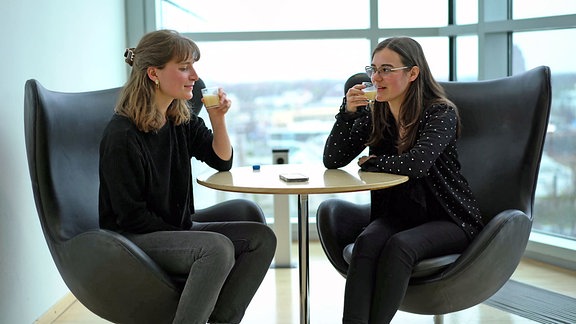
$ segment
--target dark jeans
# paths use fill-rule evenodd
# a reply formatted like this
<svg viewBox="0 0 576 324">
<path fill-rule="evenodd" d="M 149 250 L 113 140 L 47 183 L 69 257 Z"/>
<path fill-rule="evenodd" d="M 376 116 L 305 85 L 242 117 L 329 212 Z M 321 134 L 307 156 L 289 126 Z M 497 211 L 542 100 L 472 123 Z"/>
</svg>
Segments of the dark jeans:
<svg viewBox="0 0 576 324">
<path fill-rule="evenodd" d="M 216 205 L 195 215 L 192 228 L 188 231 L 171 231 L 157 232 L 139 235 L 132 234 L 126 236 L 142 249 L 168 273 L 186 275 L 187 279 L 180 299 L 173 323 L 204 324 L 208 321 L 214 323 L 240 323 L 245 311 L 260 285 L 271 263 L 276 247 L 276 238 L 272 230 L 260 221 L 264 219 L 259 208 L 254 209 L 249 201 L 237 200 Z M 209 219 L 215 222 L 205 222 Z"/>
<path fill-rule="evenodd" d="M 462 252 L 469 245 L 469 240 L 464 231 L 453 222 L 441 220 L 428 221 L 413 227 L 405 228 L 399 224 L 398 218 L 408 216 L 405 214 L 396 214 L 396 219 L 388 218 L 377 218 L 369 224 L 356 240 L 346 281 L 343 324 L 383 324 L 391 321 L 400 305 L 406 291 L 413 268 L 420 260 L 443 255 Z"/>
</svg>

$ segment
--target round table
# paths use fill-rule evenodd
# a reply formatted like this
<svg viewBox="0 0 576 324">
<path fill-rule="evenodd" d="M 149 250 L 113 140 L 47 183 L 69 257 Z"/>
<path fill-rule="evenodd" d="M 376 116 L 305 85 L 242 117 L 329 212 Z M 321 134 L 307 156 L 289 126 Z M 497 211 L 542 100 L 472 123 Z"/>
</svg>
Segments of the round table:
<svg viewBox="0 0 576 324">
<path fill-rule="evenodd" d="M 322 164 L 274 164 L 272 165 L 262 165 L 257 168 L 250 166 L 236 167 L 224 172 L 208 172 L 197 177 L 197 182 L 201 185 L 218 190 L 243 193 L 268 194 L 297 194 L 299 203 L 298 208 L 298 236 L 300 280 L 300 324 L 309 323 L 309 245 L 308 230 L 309 226 L 308 215 L 308 194 L 340 193 L 382 189 L 397 185 L 407 181 L 407 176 L 384 173 L 368 172 L 359 171 L 358 166 L 352 165 L 339 169 L 326 169 Z M 308 177 L 308 181 L 294 182 L 287 182 L 280 179 L 280 175 L 286 173 L 299 173 Z"/>
</svg>

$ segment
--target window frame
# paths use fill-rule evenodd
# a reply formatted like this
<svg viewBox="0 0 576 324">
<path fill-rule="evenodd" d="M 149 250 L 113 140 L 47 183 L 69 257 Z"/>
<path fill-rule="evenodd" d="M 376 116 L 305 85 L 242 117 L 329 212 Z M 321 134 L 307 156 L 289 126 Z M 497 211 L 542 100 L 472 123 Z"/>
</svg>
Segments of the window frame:
<svg viewBox="0 0 576 324">
<path fill-rule="evenodd" d="M 516 32 L 576 28 L 576 14 L 512 20 L 512 0 L 503 1 L 497 0 L 478 0 L 478 23 L 459 25 L 452 24 L 455 20 L 454 0 L 448 0 L 449 22 L 448 26 L 425 28 L 378 28 L 378 0 L 370 0 L 370 23 L 368 29 L 336 30 L 287 31 L 253 32 L 197 33 L 185 34 L 197 41 L 243 41 L 260 40 L 329 39 L 344 38 L 369 39 L 371 48 L 375 47 L 380 39 L 392 36 L 403 35 L 414 37 L 436 37 L 441 36 L 449 38 L 449 64 L 450 68 L 449 79 L 456 82 L 456 45 L 455 38 L 459 36 L 478 35 L 478 81 L 509 76 L 512 72 L 512 34 Z M 533 231 L 525 255 L 538 260 L 570 269 L 576 270 L 576 240 L 567 239 Z M 143 0 L 137 1 L 125 0 L 127 16 L 127 44 L 136 44 L 140 37 L 147 32 L 155 30 L 160 16 L 160 0 Z"/>
</svg>

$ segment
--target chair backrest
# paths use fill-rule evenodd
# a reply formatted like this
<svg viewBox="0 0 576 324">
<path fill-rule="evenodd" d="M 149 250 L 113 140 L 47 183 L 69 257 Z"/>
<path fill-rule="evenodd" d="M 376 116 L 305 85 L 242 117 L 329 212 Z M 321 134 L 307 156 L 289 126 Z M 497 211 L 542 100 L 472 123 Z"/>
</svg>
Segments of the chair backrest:
<svg viewBox="0 0 576 324">
<path fill-rule="evenodd" d="M 458 106 L 462 124 L 461 137 L 458 142 L 459 157 L 462 167 L 462 172 L 467 179 L 480 204 L 481 211 L 486 222 L 502 211 L 508 209 L 519 209 L 532 218 L 532 210 L 537 178 L 549 117 L 551 97 L 550 71 L 548 67 L 542 66 L 517 75 L 493 80 L 469 82 L 440 82 L 446 91 L 447 97 Z M 350 77 L 345 84 L 344 93 L 353 85 L 370 80 L 365 73 L 359 73 Z"/>
<path fill-rule="evenodd" d="M 99 154 L 99 145 L 103 131 L 112 116 L 121 88 L 114 88 L 105 90 L 77 93 L 66 93 L 47 90 L 37 80 L 28 80 L 25 85 L 25 134 L 29 168 L 36 205 L 44 232 L 49 243 L 65 240 L 85 231 L 98 228 Z M 203 105 L 201 101 L 201 90 L 204 86 L 203 80 L 197 80 L 193 92 L 194 96 L 189 102 L 194 114 L 198 114 Z"/>
<path fill-rule="evenodd" d="M 49 244 L 68 239 L 86 230 L 98 228 L 99 152 L 99 145 L 102 133 L 113 113 L 113 109 L 119 94 L 120 88 L 80 93 L 65 93 L 46 90 L 37 80 L 27 80 L 25 87 L 25 134 L 29 168 L 36 205 L 45 236 Z"/>
<path fill-rule="evenodd" d="M 362 72 L 353 75 L 348 78 L 344 85 L 344 95 L 346 95 L 347 91 L 353 86 L 359 84 L 363 82 L 371 82 L 371 80 L 366 73 Z"/>
<path fill-rule="evenodd" d="M 202 79 L 198 79 L 195 83 L 193 89 L 193 95 L 192 99 L 188 101 L 192 111 L 195 115 L 199 114 L 203 106 L 203 104 L 201 100 L 202 98 L 202 94 L 201 89 L 205 88 L 205 84 Z"/>
<path fill-rule="evenodd" d="M 441 82 L 448 96 L 458 107 L 462 124 L 461 137 L 458 142 L 458 150 L 463 174 L 467 179 L 479 203 L 485 223 L 503 210 L 512 209 L 521 210 L 531 218 L 539 167 L 548 124 L 551 101 L 550 69 L 542 66 L 513 76 L 493 80 L 473 82 Z"/>
</svg>

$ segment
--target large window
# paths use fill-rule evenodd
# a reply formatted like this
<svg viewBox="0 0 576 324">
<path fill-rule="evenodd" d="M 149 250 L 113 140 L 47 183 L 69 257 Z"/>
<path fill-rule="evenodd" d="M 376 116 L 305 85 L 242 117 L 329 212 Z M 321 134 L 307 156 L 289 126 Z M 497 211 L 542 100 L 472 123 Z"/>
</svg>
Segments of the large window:
<svg viewBox="0 0 576 324">
<path fill-rule="evenodd" d="M 189 33 L 190 37 L 196 40 L 201 50 L 201 60 L 195 65 L 205 84 L 222 86 L 234 102 L 229 115 L 229 128 L 235 148 L 235 165 L 268 164 L 272 162 L 271 151 L 276 148 L 288 148 L 290 163 L 321 162 L 324 142 L 332 126 L 343 96 L 343 85 L 348 77 L 363 70 L 365 66 L 370 64 L 371 44 L 380 40 L 379 34 L 373 32 L 372 41 L 367 31 L 370 25 L 369 0 L 357 1 L 351 7 L 349 2 L 319 1 L 295 1 L 280 3 L 261 0 L 239 1 L 219 1 L 218 6 L 227 10 L 213 10 L 214 3 L 166 0 L 161 2 L 160 28 L 170 28 Z M 448 39 L 444 37 L 416 37 L 427 53 L 432 71 L 439 80 L 448 80 Z M 446 25 L 446 6 L 443 0 L 423 1 L 437 15 L 424 15 L 416 20 L 426 26 Z M 200 206 L 242 194 L 216 192 L 196 185 L 195 190 L 203 196 Z M 388 5 L 384 11 L 380 11 L 384 24 L 406 24 L 406 14 L 394 15 L 388 14 L 403 9 Z M 272 215 L 272 198 L 265 195 L 253 195 L 249 198 L 258 201 L 268 215 Z M 347 194 L 348 199 L 367 203 L 369 193 Z M 327 197 L 313 194 L 310 198 L 311 211 Z M 207 171 L 207 166 L 194 162 L 195 172 Z M 291 214 L 295 222 L 297 210 L 292 210 Z M 415 5 L 420 1 L 411 0 Z M 229 37 L 225 41 L 219 37 Z"/>
<path fill-rule="evenodd" d="M 532 0 L 512 0 L 513 7 L 512 11 L 514 19 L 521 19 L 541 17 L 565 15 L 576 13 L 576 1 L 572 0 L 552 0 L 545 2 L 535 2 Z"/>
<path fill-rule="evenodd" d="M 269 1 L 255 0 L 229 1 L 231 0 L 215 1 L 163 0 L 161 4 L 162 15 L 161 20 L 162 27 L 176 29 L 182 32 L 201 33 L 263 31 L 323 30 L 333 30 L 367 28 L 369 21 L 369 0 L 354 0 L 353 5 L 349 2 L 339 2 L 331 0 L 313 0 Z"/>
<path fill-rule="evenodd" d="M 576 51 L 576 2 L 572 0 L 553 0 L 541 3 L 528 0 L 490 1 L 484 0 L 407 0 L 397 4 L 382 0 L 366 0 L 339 2 L 329 0 L 276 2 L 262 0 L 220 1 L 157 0 L 156 28 L 172 28 L 186 33 L 199 44 L 203 56 L 196 66 L 206 84 L 223 86 L 234 102 L 230 115 L 230 129 L 235 147 L 235 163 L 241 165 L 272 163 L 271 150 L 275 148 L 290 148 L 289 162 L 321 162 L 323 143 L 342 99 L 344 81 L 369 63 L 371 50 L 379 41 L 389 36 L 404 35 L 413 37 L 421 43 L 430 62 L 432 71 L 438 80 L 468 81 L 501 77 L 543 65 L 551 66 L 553 89 L 552 113 L 536 196 L 534 229 L 543 233 L 576 239 L 576 64 L 572 54 Z M 214 198 L 202 202 L 208 204 L 233 194 L 197 188 L 205 196 Z M 271 198 L 256 194 L 255 198 L 271 214 Z M 350 199 L 367 202 L 368 194 L 349 194 Z M 311 196 L 311 208 L 325 197 Z"/>
<path fill-rule="evenodd" d="M 513 33 L 513 72 L 518 73 L 542 65 L 550 66 L 552 73 L 553 94 L 552 103 L 553 108 L 551 114 L 544 154 L 541 164 L 536 196 L 534 229 L 567 237 L 576 237 L 576 62 L 571 54 L 576 49 L 569 40 L 576 38 L 576 29 L 527 32 Z"/>
<path fill-rule="evenodd" d="M 430 0 L 426 1 L 418 0 L 409 0 L 397 1 L 379 0 L 378 20 L 380 28 L 406 28 L 427 27 L 446 26 L 448 22 L 448 1 L 442 0 Z"/>
<path fill-rule="evenodd" d="M 455 12 L 454 23 L 459 25 L 474 24 L 478 23 L 478 0 L 455 0 L 454 4 L 455 8 L 454 10 Z"/>
<path fill-rule="evenodd" d="M 478 37 L 475 35 L 470 35 L 468 36 L 458 36 L 456 39 L 456 80 L 461 81 L 474 81 L 478 79 Z"/>
<path fill-rule="evenodd" d="M 201 52 L 201 59 L 195 65 L 200 76 L 207 85 L 215 85 L 223 87 L 234 103 L 228 115 L 229 129 L 235 149 L 234 165 L 272 164 L 272 149 L 289 149 L 289 163 L 321 163 L 324 141 L 331 128 L 343 96 L 343 84 L 347 77 L 362 70 L 369 61 L 370 46 L 367 39 L 305 39 L 307 40 L 198 42 Z M 256 195 L 249 197 L 258 201 L 268 216 L 272 215 L 273 206 L 271 196 Z M 213 190 L 196 188 L 204 195 L 215 195 Z M 312 209 L 321 200 L 317 197 L 311 197 L 310 202 Z M 231 197 L 239 194 L 219 193 L 224 197 Z M 295 220 L 298 214 L 295 208 L 290 214 Z M 206 166 L 195 163 L 196 171 Z M 343 49 L 348 49 L 344 56 Z"/>
</svg>

